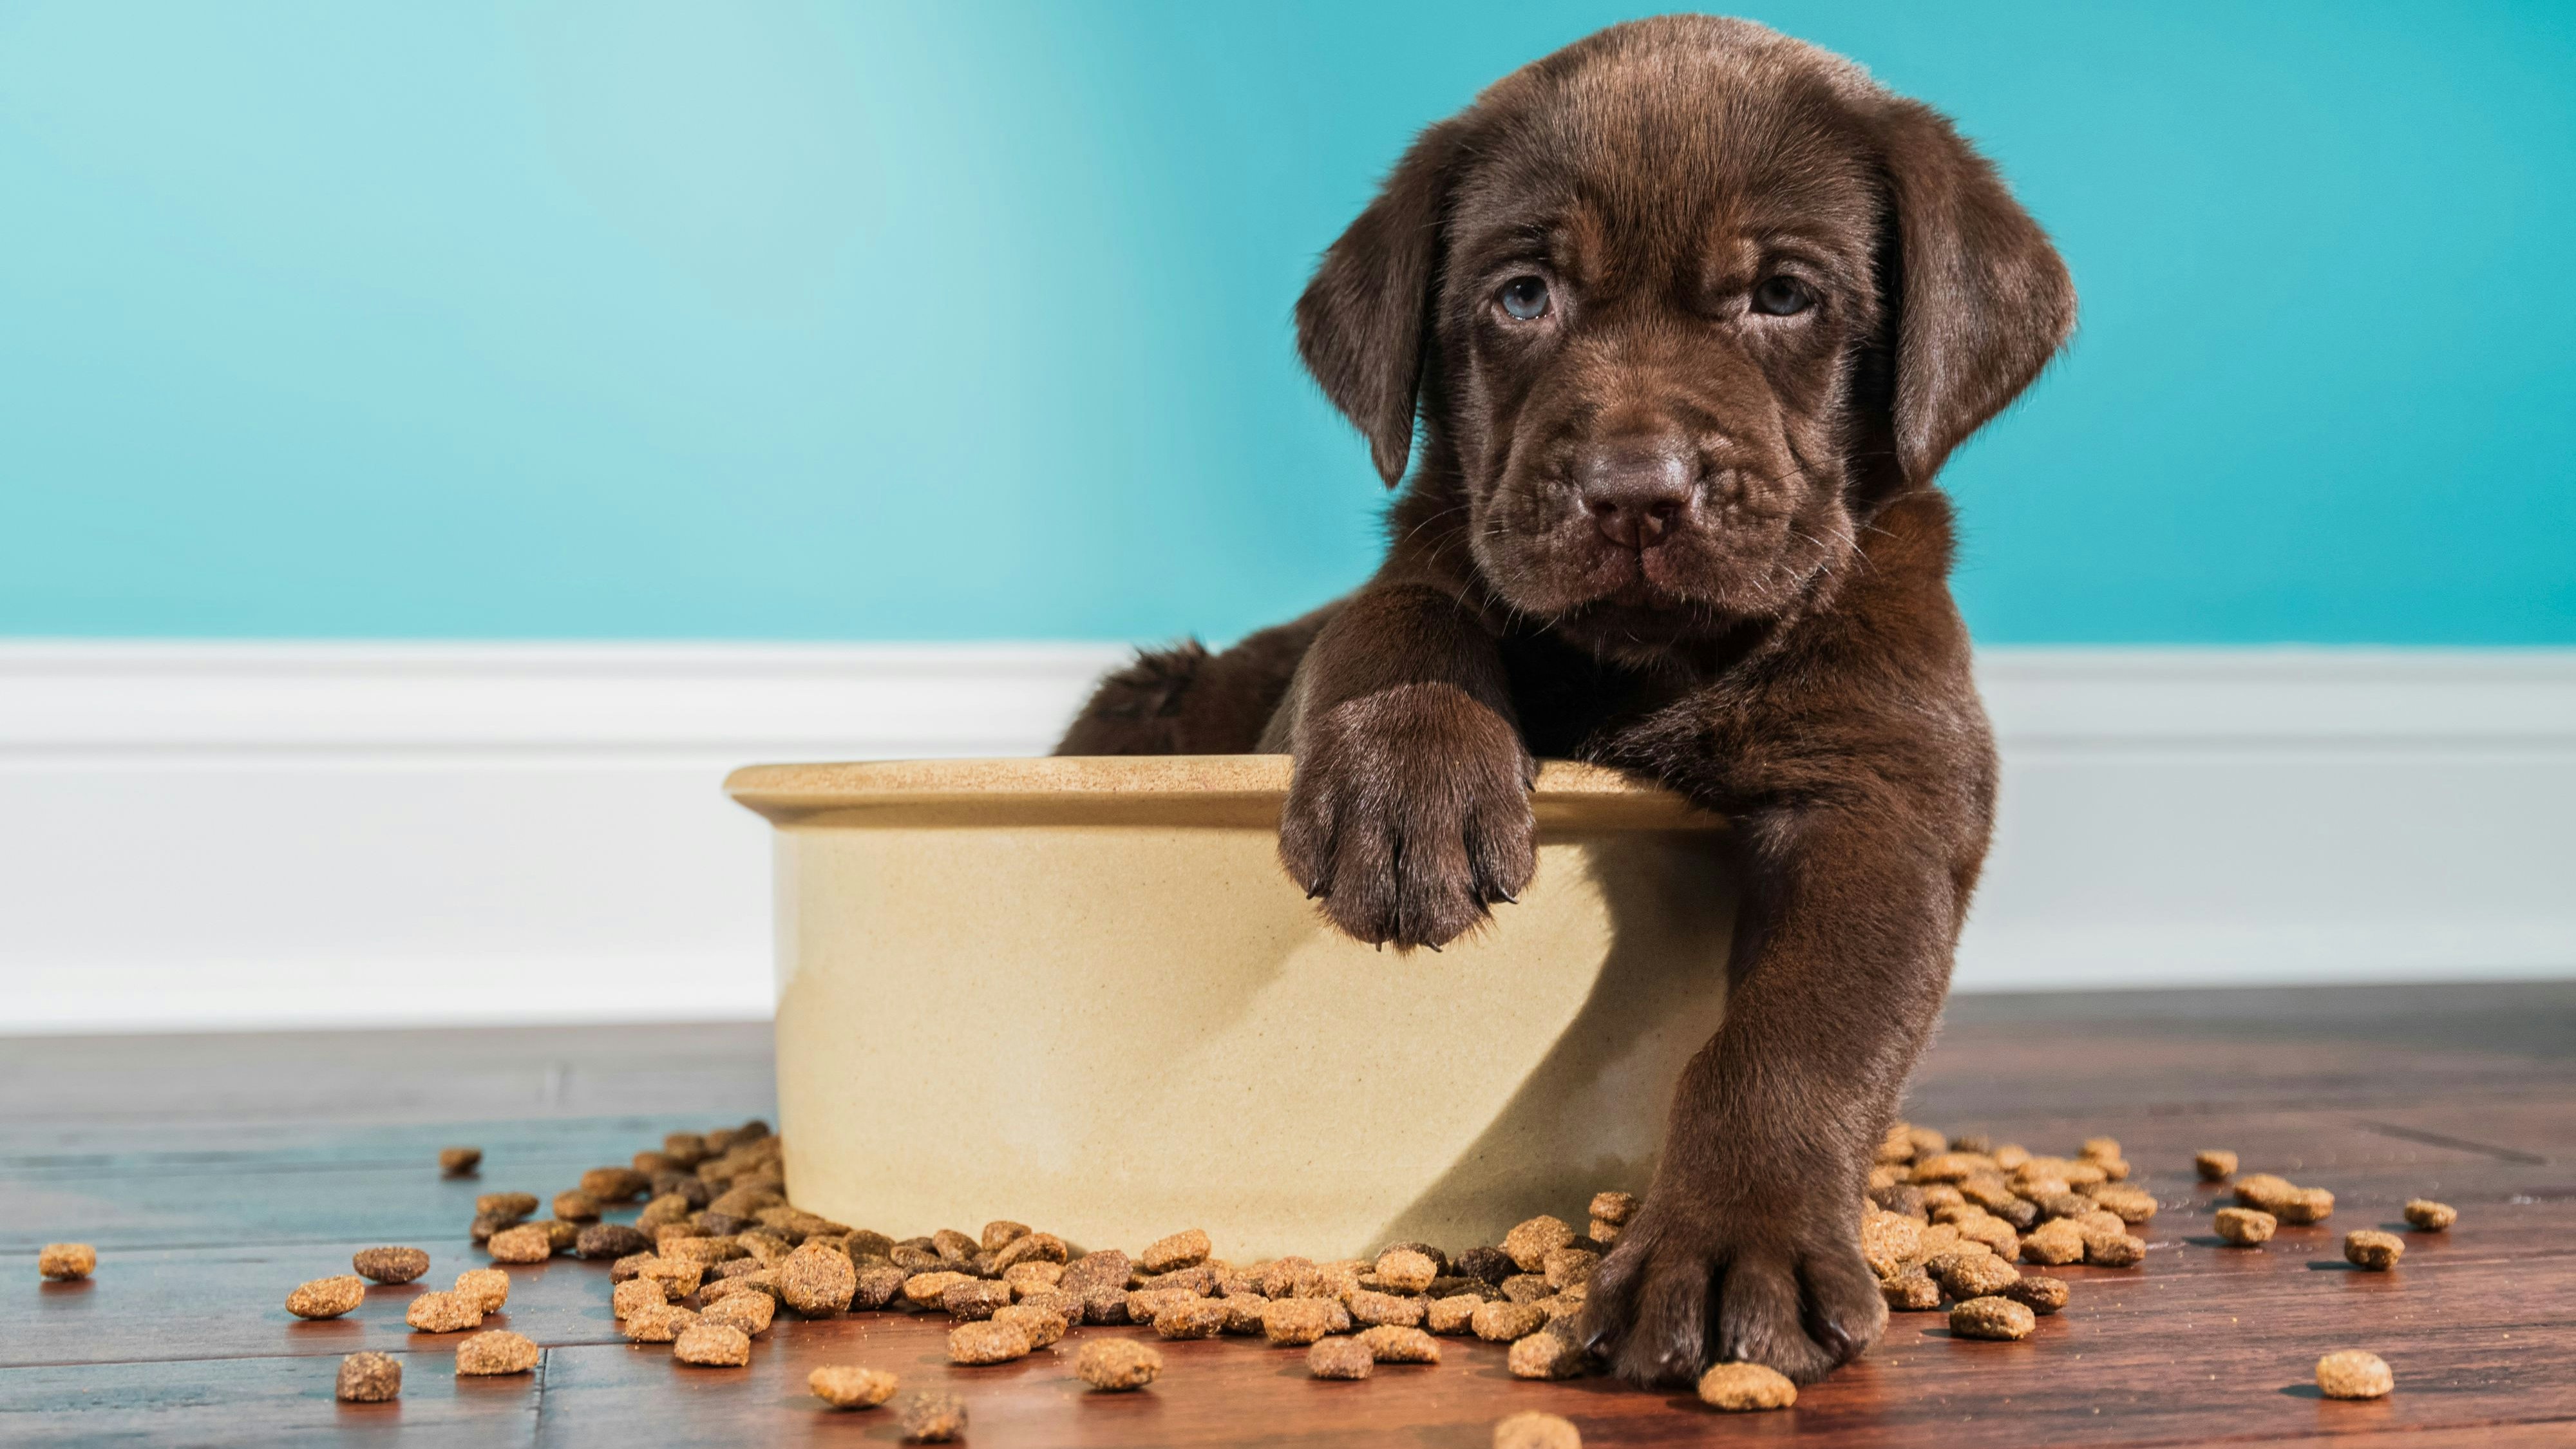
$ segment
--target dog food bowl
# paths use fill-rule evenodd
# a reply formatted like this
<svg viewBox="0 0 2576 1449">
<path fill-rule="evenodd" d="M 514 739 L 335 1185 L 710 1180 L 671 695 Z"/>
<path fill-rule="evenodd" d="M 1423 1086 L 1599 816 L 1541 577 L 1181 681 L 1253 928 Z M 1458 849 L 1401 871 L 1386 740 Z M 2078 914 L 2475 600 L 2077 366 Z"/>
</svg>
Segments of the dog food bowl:
<svg viewBox="0 0 2576 1449">
<path fill-rule="evenodd" d="M 730 776 L 728 793 L 775 824 L 779 1103 L 790 1196 L 803 1208 L 900 1236 L 1012 1217 L 1089 1246 L 1138 1247 L 1182 1228 L 1204 1227 L 1222 1258 L 1351 1257 L 1416 1238 L 1459 1251 L 1542 1211 L 1576 1220 L 1596 1189 L 1641 1190 L 1653 1171 L 1674 1079 L 1720 1020 L 1733 901 L 1716 818 L 1599 768 L 1549 763 L 1534 792 L 1539 839 L 1536 881 L 1480 932 L 1439 952 L 1376 950 L 1333 931 L 1277 863 L 1276 830 L 1291 771 L 1285 755 L 932 761 L 755 766 Z"/>
</svg>

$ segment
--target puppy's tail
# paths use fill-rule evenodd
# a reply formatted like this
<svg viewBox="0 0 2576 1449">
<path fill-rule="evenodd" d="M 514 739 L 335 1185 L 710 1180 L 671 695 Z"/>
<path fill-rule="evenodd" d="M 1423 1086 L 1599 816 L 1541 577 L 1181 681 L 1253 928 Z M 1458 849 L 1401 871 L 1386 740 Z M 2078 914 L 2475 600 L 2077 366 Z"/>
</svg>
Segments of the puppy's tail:
<svg viewBox="0 0 2576 1449">
<path fill-rule="evenodd" d="M 1106 676 L 1053 752 L 1059 755 L 1141 755 L 1187 753 L 1184 731 L 1184 705 L 1211 656 L 1194 638 L 1165 650 L 1140 650 L 1135 662 Z"/>
</svg>

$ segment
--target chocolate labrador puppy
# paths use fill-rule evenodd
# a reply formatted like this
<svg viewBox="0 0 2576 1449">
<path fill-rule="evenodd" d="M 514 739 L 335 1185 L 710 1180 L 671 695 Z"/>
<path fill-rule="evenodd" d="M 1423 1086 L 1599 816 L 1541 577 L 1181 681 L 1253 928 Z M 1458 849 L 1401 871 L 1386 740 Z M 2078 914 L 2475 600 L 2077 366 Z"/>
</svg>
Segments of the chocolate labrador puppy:
<svg viewBox="0 0 2576 1449">
<path fill-rule="evenodd" d="M 1809 1381 L 1859 1353 L 1883 1330 L 1886 1308 L 1856 1241 L 1868 1167 L 1945 992 L 1956 938 L 1988 843 L 1997 765 L 1951 593 L 1952 513 L 1934 478 L 1952 450 L 2021 392 L 2068 337 L 2076 305 L 2067 273 L 2042 231 L 1941 115 L 1882 90 L 1852 63 L 1746 22 L 1676 15 L 1607 29 L 1508 77 L 1414 142 L 1377 197 L 1328 251 L 1296 309 L 1303 360 L 1397 485 L 1421 432 L 1420 464 L 1392 509 L 1386 562 L 1357 593 L 1211 657 L 1195 646 L 1149 654 L 1105 682 L 1060 747 L 1067 754 L 1290 751 L 1296 766 L 1280 832 L 1283 863 L 1338 927 L 1362 941 L 1434 948 L 1478 927 L 1532 877 L 1534 757 L 1588 758 L 1657 782 L 1731 818 L 1742 894 L 1725 1023 L 1681 1079 L 1656 1180 L 1594 1279 L 1582 1329 L 1590 1346 L 1633 1381 L 1689 1381 L 1713 1361 L 1753 1360 Z"/>
</svg>

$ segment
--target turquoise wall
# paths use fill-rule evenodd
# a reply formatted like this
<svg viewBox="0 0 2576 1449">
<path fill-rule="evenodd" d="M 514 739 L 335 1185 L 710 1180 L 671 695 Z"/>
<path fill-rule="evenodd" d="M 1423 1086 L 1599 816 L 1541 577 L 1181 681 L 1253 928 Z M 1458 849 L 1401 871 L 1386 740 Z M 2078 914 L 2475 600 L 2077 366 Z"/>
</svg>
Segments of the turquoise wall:
<svg viewBox="0 0 2576 1449">
<path fill-rule="evenodd" d="M 1362 447 L 1294 368 L 1286 318 L 1305 271 L 1416 128 L 1465 102 L 1481 83 L 1634 7 L 1479 0 L 1325 0 L 1295 5 L 938 0 L 842 5 L 43 3 L 0 3 L 0 631 L 22 635 L 905 638 L 1226 636 L 1299 610 L 1366 572 L 1382 498 Z M 1995 155 L 2068 254 L 2086 303 L 2074 352 L 1949 474 L 1967 523 L 1961 593 L 1988 642 L 2576 643 L 2576 5 L 1822 0 L 1751 8 L 1948 110 Z"/>
</svg>

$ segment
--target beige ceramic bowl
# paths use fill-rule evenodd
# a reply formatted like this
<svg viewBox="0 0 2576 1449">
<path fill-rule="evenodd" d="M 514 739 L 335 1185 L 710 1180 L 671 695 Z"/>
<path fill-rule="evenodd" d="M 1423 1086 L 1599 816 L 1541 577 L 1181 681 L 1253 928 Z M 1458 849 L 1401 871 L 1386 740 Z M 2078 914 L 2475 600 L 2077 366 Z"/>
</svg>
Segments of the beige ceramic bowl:
<svg viewBox="0 0 2576 1449">
<path fill-rule="evenodd" d="M 900 762 L 750 767 L 729 778 L 732 797 L 776 823 L 779 1095 L 791 1197 L 826 1216 L 903 1235 L 1014 1217 L 1088 1246 L 1138 1247 L 1171 1231 L 1206 1228 L 1223 1258 L 1348 1257 L 1413 1238 L 1460 1250 L 1541 1211 L 1579 1220 L 1591 1191 L 1644 1186 L 1657 1155 L 1671 1083 L 1720 1018 L 1732 905 L 1714 819 L 1597 768 L 1549 763 L 1536 786 L 1540 862 L 1534 885 L 1478 935 L 1438 953 L 1378 951 L 1331 931 L 1277 863 L 1275 831 L 1290 772 L 1284 755 Z"/>
</svg>

